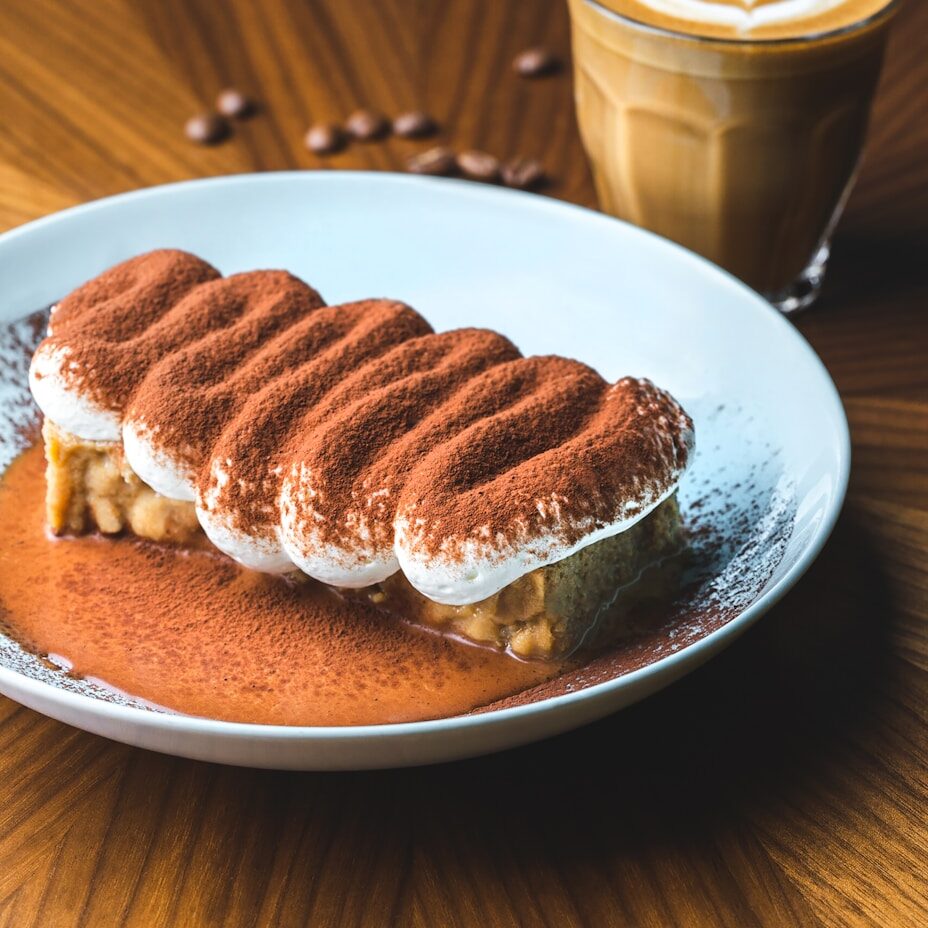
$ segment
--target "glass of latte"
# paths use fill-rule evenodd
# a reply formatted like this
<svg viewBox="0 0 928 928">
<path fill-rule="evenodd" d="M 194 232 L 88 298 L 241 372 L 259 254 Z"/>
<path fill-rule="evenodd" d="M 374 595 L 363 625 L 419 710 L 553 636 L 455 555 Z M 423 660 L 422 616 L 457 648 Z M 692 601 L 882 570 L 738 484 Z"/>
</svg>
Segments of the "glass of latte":
<svg viewBox="0 0 928 928">
<path fill-rule="evenodd" d="M 738 276 L 787 313 L 809 306 L 819 293 L 829 252 L 830 238 L 856 176 L 889 25 L 902 0 L 570 0 L 578 119 L 602 207 L 610 213 L 654 231 L 701 254 Z"/>
</svg>

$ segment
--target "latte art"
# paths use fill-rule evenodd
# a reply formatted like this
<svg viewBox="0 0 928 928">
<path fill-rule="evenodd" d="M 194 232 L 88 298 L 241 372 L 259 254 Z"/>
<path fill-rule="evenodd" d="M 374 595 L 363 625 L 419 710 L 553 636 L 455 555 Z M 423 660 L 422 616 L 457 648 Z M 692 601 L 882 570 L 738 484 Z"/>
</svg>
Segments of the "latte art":
<svg viewBox="0 0 928 928">
<path fill-rule="evenodd" d="M 848 0 L 646 0 L 645 5 L 664 15 L 696 21 L 726 25 L 745 32 L 764 25 L 794 21 L 829 12 L 843 5 L 848 5 Z"/>
<path fill-rule="evenodd" d="M 605 5 L 619 13 L 649 24 L 680 31 L 729 37 L 760 38 L 777 38 L 794 37 L 842 28 L 868 18 L 889 5 L 892 0 L 599 0 Z"/>
</svg>

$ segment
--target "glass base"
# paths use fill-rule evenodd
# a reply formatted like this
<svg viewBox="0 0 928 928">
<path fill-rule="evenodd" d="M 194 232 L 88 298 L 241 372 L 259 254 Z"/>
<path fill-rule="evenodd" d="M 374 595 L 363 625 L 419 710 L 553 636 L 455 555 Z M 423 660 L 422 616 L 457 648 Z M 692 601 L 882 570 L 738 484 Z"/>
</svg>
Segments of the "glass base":
<svg viewBox="0 0 928 928">
<path fill-rule="evenodd" d="M 764 297 L 783 313 L 787 315 L 795 314 L 812 306 L 820 296 L 830 254 L 830 243 L 826 242 L 820 247 L 807 267 L 791 285 L 776 293 L 764 293 Z"/>
</svg>

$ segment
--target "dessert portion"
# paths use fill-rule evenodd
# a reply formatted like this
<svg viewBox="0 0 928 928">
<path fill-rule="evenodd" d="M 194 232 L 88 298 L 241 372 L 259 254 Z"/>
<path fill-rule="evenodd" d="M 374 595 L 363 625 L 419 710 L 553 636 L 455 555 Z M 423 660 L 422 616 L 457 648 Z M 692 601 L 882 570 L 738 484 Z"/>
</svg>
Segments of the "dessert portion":
<svg viewBox="0 0 928 928">
<path fill-rule="evenodd" d="M 435 334 L 420 314 L 400 302 L 377 299 L 327 307 L 317 292 L 285 271 L 259 271 L 222 277 L 209 264 L 181 251 L 157 251 L 118 264 L 54 306 L 47 335 L 33 358 L 29 383 L 45 418 L 49 525 L 55 533 L 128 530 L 143 537 L 184 543 L 201 529 L 215 546 L 245 566 L 268 573 L 300 572 L 339 589 L 355 590 L 406 616 L 528 657 L 564 655 L 582 641 L 602 605 L 650 564 L 677 549 L 679 522 L 673 495 L 692 451 L 692 423 L 674 399 L 645 380 L 625 378 L 611 385 L 585 364 L 554 356 L 526 358 L 502 335 L 477 328 Z"/>
</svg>

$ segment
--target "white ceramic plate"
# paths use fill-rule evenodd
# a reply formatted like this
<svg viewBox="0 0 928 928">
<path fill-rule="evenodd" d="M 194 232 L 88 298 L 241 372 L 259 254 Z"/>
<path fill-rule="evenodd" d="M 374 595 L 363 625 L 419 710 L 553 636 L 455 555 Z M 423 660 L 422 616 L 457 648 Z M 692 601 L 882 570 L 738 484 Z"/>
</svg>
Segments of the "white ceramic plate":
<svg viewBox="0 0 928 928">
<path fill-rule="evenodd" d="M 695 419 L 698 455 L 680 493 L 685 507 L 699 496 L 730 501 L 712 514 L 719 527 L 740 519 L 743 535 L 722 560 L 706 594 L 728 610 L 728 622 L 655 652 L 641 668 L 597 685 L 531 704 L 465 717 L 415 723 L 347 728 L 260 726 L 173 715 L 107 700 L 29 662 L 8 641 L 0 656 L 0 692 L 49 716 L 113 739 L 169 753 L 217 762 L 292 769 L 372 768 L 438 762 L 507 748 L 574 728 L 637 701 L 685 674 L 727 645 L 775 603 L 811 564 L 833 527 L 844 497 L 849 469 L 849 435 L 840 400 L 823 364 L 797 332 L 753 292 L 702 259 L 655 236 L 602 215 L 544 198 L 461 182 L 366 173 L 297 172 L 223 178 L 159 187 L 87 204 L 21 227 L 0 237 L 1 325 L 48 304 L 115 262 L 151 248 L 170 246 L 195 252 L 226 272 L 283 266 L 312 283 L 331 303 L 381 294 L 410 302 L 439 329 L 465 325 L 491 326 L 512 338 L 527 353 L 557 352 L 589 362 L 610 380 L 629 373 L 649 377 L 675 394 Z M 0 392 L 0 412 L 13 401 Z"/>
</svg>

